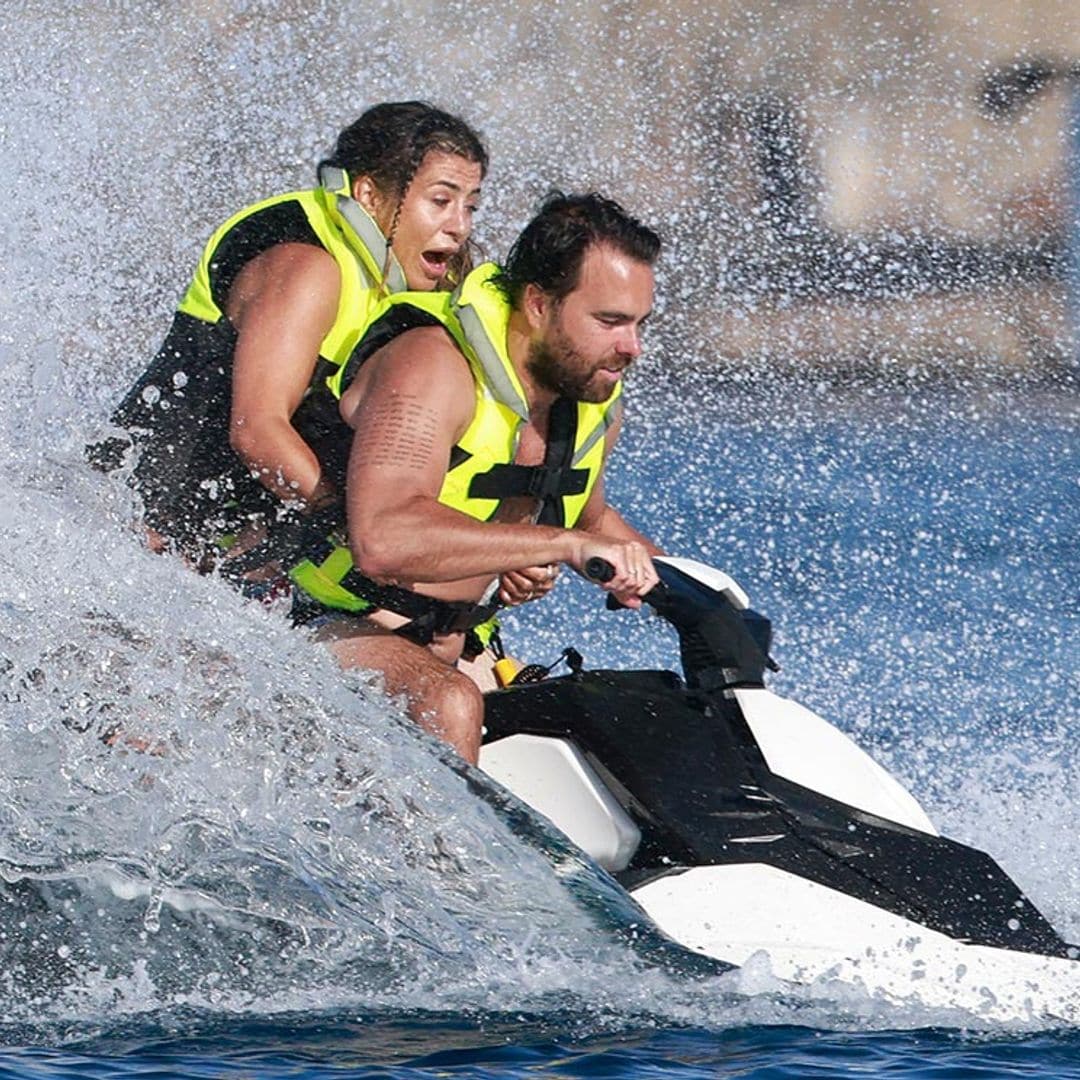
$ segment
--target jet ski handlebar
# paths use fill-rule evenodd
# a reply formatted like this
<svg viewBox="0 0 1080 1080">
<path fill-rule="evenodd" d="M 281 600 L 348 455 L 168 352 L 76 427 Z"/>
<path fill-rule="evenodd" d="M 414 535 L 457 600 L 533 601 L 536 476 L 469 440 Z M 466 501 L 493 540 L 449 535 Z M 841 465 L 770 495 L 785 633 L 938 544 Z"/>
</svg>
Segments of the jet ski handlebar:
<svg viewBox="0 0 1080 1080">
<path fill-rule="evenodd" d="M 723 685 L 760 685 L 764 670 L 778 670 L 768 653 L 771 642 L 771 629 L 768 619 L 750 609 L 747 594 L 727 574 L 694 560 L 664 556 L 654 558 L 654 566 L 661 581 L 641 598 L 677 630 L 680 640 L 684 671 L 691 684 L 706 681 L 707 673 L 723 672 Z M 615 569 L 609 560 L 594 556 L 585 563 L 586 576 L 602 585 L 614 577 Z M 612 596 L 608 597 L 609 607 L 622 607 Z"/>
<path fill-rule="evenodd" d="M 585 564 L 585 573 L 588 578 L 596 583 L 603 584 L 611 580 L 615 574 L 615 567 L 610 561 L 601 557 L 590 557 Z"/>
<path fill-rule="evenodd" d="M 657 608 L 669 599 L 667 594 L 673 587 L 683 592 L 689 590 L 698 594 L 699 603 L 718 594 L 739 612 L 749 608 L 749 598 L 742 588 L 726 573 L 694 560 L 670 556 L 656 556 L 652 562 L 660 579 L 659 584 L 642 598 Z M 598 584 L 605 584 L 615 576 L 615 567 L 610 561 L 601 557 L 592 557 L 586 561 L 584 569 L 587 577 Z"/>
</svg>

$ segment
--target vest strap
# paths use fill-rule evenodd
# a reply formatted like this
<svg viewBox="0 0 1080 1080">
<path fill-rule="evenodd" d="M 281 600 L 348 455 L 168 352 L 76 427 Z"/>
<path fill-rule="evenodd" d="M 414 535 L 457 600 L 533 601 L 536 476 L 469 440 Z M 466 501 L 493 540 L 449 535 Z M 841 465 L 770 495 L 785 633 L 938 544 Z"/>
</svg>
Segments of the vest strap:
<svg viewBox="0 0 1080 1080">
<path fill-rule="evenodd" d="M 470 497 L 489 499 L 500 499 L 517 496 L 529 496 L 544 500 L 570 495 L 578 495 L 585 491 L 589 475 L 589 469 L 551 468 L 545 465 L 531 466 L 508 464 L 497 464 L 484 473 L 476 475 L 470 484 L 468 493 Z"/>
<path fill-rule="evenodd" d="M 396 586 L 379 584 L 353 568 L 340 580 L 342 586 L 370 603 L 373 608 L 382 608 L 407 617 L 411 621 L 396 629 L 395 633 L 421 645 L 428 645 L 436 635 L 469 631 L 491 619 L 502 606 L 497 600 L 482 605 L 464 601 L 444 601 Z"/>
<path fill-rule="evenodd" d="M 561 497 L 581 494 L 586 490 L 590 471 L 573 467 L 577 420 L 577 404 L 568 398 L 558 398 L 551 406 L 548 422 L 547 448 L 543 465 L 527 466 L 498 463 L 486 472 L 477 474 L 471 481 L 468 491 L 470 497 L 497 499 L 519 496 L 531 496 L 540 500 L 542 505 L 537 520 L 541 524 L 563 527 L 566 521 Z"/>
<path fill-rule="evenodd" d="M 378 607 L 407 617 L 411 621 L 394 630 L 397 634 L 422 645 L 428 645 L 436 634 L 467 632 L 491 620 L 503 605 L 496 600 L 482 605 L 464 601 L 444 601 L 398 586 L 381 584 L 362 574 L 355 567 L 351 566 L 342 576 L 333 575 L 334 583 L 353 595 L 358 601 L 358 606 L 352 610 L 352 614 L 365 614 Z M 307 565 L 314 566 L 344 550 L 336 547 L 334 541 L 326 536 L 315 537 L 308 533 Z M 328 613 L 345 614 L 350 612 L 323 605 Z"/>
</svg>

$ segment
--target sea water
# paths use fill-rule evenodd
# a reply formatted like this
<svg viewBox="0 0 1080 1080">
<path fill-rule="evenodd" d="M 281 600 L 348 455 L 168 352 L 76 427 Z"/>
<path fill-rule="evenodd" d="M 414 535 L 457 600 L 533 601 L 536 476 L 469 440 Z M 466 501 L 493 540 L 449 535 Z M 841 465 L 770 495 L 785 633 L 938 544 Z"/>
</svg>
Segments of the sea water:
<svg viewBox="0 0 1080 1080">
<path fill-rule="evenodd" d="M 636 187 L 657 102 L 640 110 L 615 155 L 582 143 L 581 123 L 607 123 L 621 108 L 592 70 L 529 63 L 586 10 L 520 17 L 504 37 L 494 9 L 462 28 L 463 8 L 376 6 L 360 15 L 344 6 L 107 4 L 91 14 L 15 0 L 3 6 L 2 207 L 9 252 L 0 269 L 0 928 L 0 1070 L 7 1076 L 657 1075 L 1079 1075 L 1076 1030 L 1046 1017 L 1004 1026 L 962 1013 L 895 1006 L 829 983 L 796 992 L 772 979 L 767 961 L 724 977 L 691 973 L 643 932 L 608 880 L 554 837 L 471 795 L 466 777 L 363 672 L 348 680 L 276 611 L 241 602 L 224 585 L 145 552 L 130 524 L 139 510 L 122 484 L 89 471 L 81 451 L 152 350 L 205 236 L 229 211 L 267 192 L 305 185 L 332 132 L 374 99 L 426 96 L 468 111 L 493 140 L 485 241 L 498 251 L 547 181 L 607 186 L 643 212 L 668 213 L 657 189 Z M 984 367 L 957 379 L 857 383 L 822 375 L 788 381 L 711 366 L 679 303 L 684 234 L 673 211 L 657 327 L 629 384 L 624 440 L 609 476 L 610 501 L 666 548 L 730 571 L 776 625 L 774 688 L 807 704 L 854 736 L 916 793 L 945 833 L 991 852 L 1069 941 L 1078 939 L 1077 723 L 1080 410 L 1068 377 L 1013 379 Z M 551 598 L 508 619 L 507 639 L 523 658 L 548 663 L 572 643 L 590 666 L 675 665 L 675 643 L 646 615 L 605 612 L 597 591 L 565 574 Z M 573 126 L 523 107 L 535 94 L 577 109 Z M 462 91 L 466 39 L 491 57 Z"/>
<path fill-rule="evenodd" d="M 322 655 L 274 614 L 237 601 L 224 586 L 149 555 L 106 512 L 114 494 L 76 460 L 10 475 L 18 509 L 8 513 L 34 574 L 4 555 L 3 836 L 3 1065 L 10 1075 L 419 1075 L 427 1069 L 463 1075 L 849 1075 L 868 1071 L 926 1075 L 1070 1075 L 1078 1036 L 1050 1019 L 1005 1025 L 954 1012 L 888 1005 L 838 985 L 791 991 L 759 970 L 702 980 L 626 942 L 627 921 L 596 875 L 554 848 L 539 852 L 468 791 L 431 742 L 417 737 L 370 679 L 342 687 Z M 643 370 L 611 497 L 667 547 L 728 567 L 776 623 L 777 688 L 831 717 L 906 781 L 946 833 L 991 852 L 1070 941 L 1076 939 L 1076 637 L 1077 403 L 1030 385 L 980 393 L 785 387 L 714 392 L 691 426 L 684 407 L 705 389 L 693 378 L 652 401 Z M 597 591 L 568 578 L 545 604 L 506 620 L 514 649 L 542 661 L 574 642 L 591 665 L 674 664 L 673 645 L 645 615 L 604 611 Z M 94 735 L 106 719 L 163 745 L 160 755 L 104 748 Z M 657 428 L 670 429 L 669 455 L 654 454 Z M 29 585 L 51 580 L 48 597 Z"/>
</svg>

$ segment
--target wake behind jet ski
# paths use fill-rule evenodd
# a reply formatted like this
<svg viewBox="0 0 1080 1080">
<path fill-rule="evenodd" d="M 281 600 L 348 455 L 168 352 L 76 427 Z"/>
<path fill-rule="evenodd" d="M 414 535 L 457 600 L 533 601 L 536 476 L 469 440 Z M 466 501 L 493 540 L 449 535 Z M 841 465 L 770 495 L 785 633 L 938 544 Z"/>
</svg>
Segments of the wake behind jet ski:
<svg viewBox="0 0 1080 1080">
<path fill-rule="evenodd" d="M 488 694 L 482 768 L 547 817 L 611 873 L 662 930 L 680 944 L 718 960 L 740 965 L 763 949 L 776 976 L 803 983 L 827 977 L 857 984 L 873 994 L 938 1007 L 957 1007 L 994 1019 L 1080 1018 L 1080 966 L 1077 955 L 990 856 L 940 835 L 914 797 L 845 735 L 807 709 L 764 688 L 772 632 L 768 620 L 750 609 L 744 592 L 726 575 L 690 559 L 656 559 L 662 583 L 645 599 L 678 632 L 684 677 L 669 671 L 586 671 Z"/>
</svg>

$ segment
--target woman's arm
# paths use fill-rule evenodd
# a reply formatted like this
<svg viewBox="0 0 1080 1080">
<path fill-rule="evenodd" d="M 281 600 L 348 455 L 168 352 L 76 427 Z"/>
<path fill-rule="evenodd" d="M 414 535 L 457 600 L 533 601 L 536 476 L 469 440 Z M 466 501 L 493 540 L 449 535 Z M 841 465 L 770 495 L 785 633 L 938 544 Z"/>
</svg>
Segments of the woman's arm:
<svg viewBox="0 0 1080 1080">
<path fill-rule="evenodd" d="M 340 291 L 340 272 L 331 254 L 312 245 L 286 242 L 267 250 L 245 266 L 230 291 L 226 312 L 238 333 L 234 362 L 229 438 L 231 446 L 266 488 L 283 500 L 317 505 L 335 494 L 322 476 L 318 458 L 292 425 L 292 417 L 310 384 L 318 359 L 321 342 L 336 320 Z"/>
</svg>

